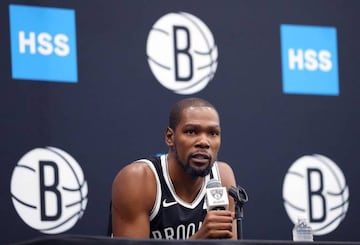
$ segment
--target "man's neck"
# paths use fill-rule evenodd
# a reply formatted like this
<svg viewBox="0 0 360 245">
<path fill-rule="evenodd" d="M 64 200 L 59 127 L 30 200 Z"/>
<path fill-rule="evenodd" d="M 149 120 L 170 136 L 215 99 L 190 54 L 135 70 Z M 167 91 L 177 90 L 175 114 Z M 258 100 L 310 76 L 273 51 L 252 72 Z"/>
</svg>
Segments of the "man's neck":
<svg viewBox="0 0 360 245">
<path fill-rule="evenodd" d="M 183 169 L 173 156 L 169 155 L 167 157 L 169 176 L 171 180 L 175 190 L 176 194 L 183 200 L 189 203 L 193 202 L 204 184 L 205 177 L 195 177 L 188 174 Z"/>
</svg>

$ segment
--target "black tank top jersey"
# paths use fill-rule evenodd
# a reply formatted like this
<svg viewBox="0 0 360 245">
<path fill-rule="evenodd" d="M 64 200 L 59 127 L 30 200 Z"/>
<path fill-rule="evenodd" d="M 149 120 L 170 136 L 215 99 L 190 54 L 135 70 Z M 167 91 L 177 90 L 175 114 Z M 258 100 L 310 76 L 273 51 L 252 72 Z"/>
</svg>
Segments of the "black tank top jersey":
<svg viewBox="0 0 360 245">
<path fill-rule="evenodd" d="M 168 172 L 167 155 L 161 155 L 160 157 L 138 160 L 147 163 L 154 173 L 156 179 L 157 191 L 155 203 L 150 215 L 150 238 L 157 239 L 187 239 L 198 231 L 207 212 L 206 201 L 205 203 L 206 191 L 206 184 L 211 178 L 220 179 L 217 162 L 215 162 L 209 175 L 206 176 L 204 183 L 198 195 L 192 203 L 185 202 L 176 195 L 175 191 Z"/>
</svg>

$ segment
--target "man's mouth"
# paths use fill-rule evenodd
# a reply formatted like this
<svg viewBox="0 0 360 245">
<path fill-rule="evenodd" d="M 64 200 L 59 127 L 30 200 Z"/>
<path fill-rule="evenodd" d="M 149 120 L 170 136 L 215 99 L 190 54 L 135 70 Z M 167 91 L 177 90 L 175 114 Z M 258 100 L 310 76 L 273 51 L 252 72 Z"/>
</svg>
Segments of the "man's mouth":
<svg viewBox="0 0 360 245">
<path fill-rule="evenodd" d="M 198 163 L 209 163 L 210 156 L 208 154 L 202 153 L 195 153 L 191 155 L 191 158 L 193 162 Z"/>
</svg>

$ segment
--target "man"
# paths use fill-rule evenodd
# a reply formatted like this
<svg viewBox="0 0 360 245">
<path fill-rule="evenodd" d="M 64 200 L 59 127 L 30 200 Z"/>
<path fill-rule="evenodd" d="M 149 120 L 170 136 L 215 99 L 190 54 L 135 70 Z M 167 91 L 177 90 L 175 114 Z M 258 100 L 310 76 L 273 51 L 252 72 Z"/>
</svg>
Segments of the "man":
<svg viewBox="0 0 360 245">
<path fill-rule="evenodd" d="M 236 239 L 236 224 L 234 214 L 234 201 L 229 197 L 229 210 L 207 210 L 204 203 L 207 181 L 211 178 L 217 178 L 221 180 L 222 185 L 228 189 L 232 186 L 236 186 L 235 179 L 232 169 L 227 163 L 216 161 L 221 142 L 221 132 L 219 115 L 214 106 L 205 100 L 197 98 L 187 98 L 176 103 L 170 112 L 169 125 L 165 133 L 165 141 L 169 148 L 168 153 L 157 158 L 138 160 L 124 167 L 117 175 L 114 180 L 112 190 L 112 229 L 114 237 L 122 237 L 142 239 L 146 238 L 165 239 L 210 239 L 229 238 Z"/>
</svg>

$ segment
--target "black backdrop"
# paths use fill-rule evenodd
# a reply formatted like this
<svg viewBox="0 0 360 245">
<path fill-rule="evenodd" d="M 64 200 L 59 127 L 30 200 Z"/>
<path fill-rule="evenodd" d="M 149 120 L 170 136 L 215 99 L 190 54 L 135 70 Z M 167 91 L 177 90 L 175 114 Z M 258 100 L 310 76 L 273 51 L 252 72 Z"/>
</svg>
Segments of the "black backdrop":
<svg viewBox="0 0 360 245">
<path fill-rule="evenodd" d="M 44 235 L 25 224 L 17 213 L 11 200 L 10 185 L 13 171 L 20 158 L 34 148 L 50 146 L 62 149 L 74 157 L 81 167 L 88 185 L 88 201 L 83 217 L 66 234 L 105 235 L 112 180 L 119 169 L 131 161 L 148 155 L 167 151 L 163 135 L 167 122 L 168 111 L 174 102 L 186 96 L 177 94 L 161 86 L 149 68 L 146 53 L 146 41 L 153 24 L 162 16 L 171 12 L 187 12 L 201 19 L 211 30 L 219 51 L 218 64 L 214 79 L 201 91 L 192 95 L 208 99 L 217 106 L 221 116 L 223 140 L 219 158 L 230 163 L 233 167 L 238 183 L 245 187 L 250 197 L 245 207 L 244 234 L 245 239 L 271 239 L 290 240 L 293 225 L 284 208 L 282 190 L 284 176 L 293 162 L 301 156 L 317 153 L 329 157 L 341 168 L 350 191 L 349 208 L 344 219 L 334 231 L 322 236 L 316 236 L 314 240 L 338 240 L 349 241 L 360 240 L 357 230 L 360 215 L 359 184 L 359 131 L 360 119 L 358 109 L 360 89 L 357 79 L 358 74 L 360 33 L 358 29 L 360 4 L 357 0 L 329 0 L 305 1 L 267 0 L 189 1 L 144 0 L 32 1 L 0 1 L 0 60 L 1 64 L 0 103 L 0 157 L 1 169 L 0 178 L 1 242 L 20 241 Z M 71 9 L 75 10 L 76 22 L 77 61 L 78 83 L 49 82 L 12 78 L 11 51 L 9 12 L 9 4 L 20 4 Z M 337 33 L 338 61 L 340 96 L 289 94 L 282 93 L 282 79 L 280 29 L 280 24 L 292 24 L 336 27 Z"/>
</svg>

